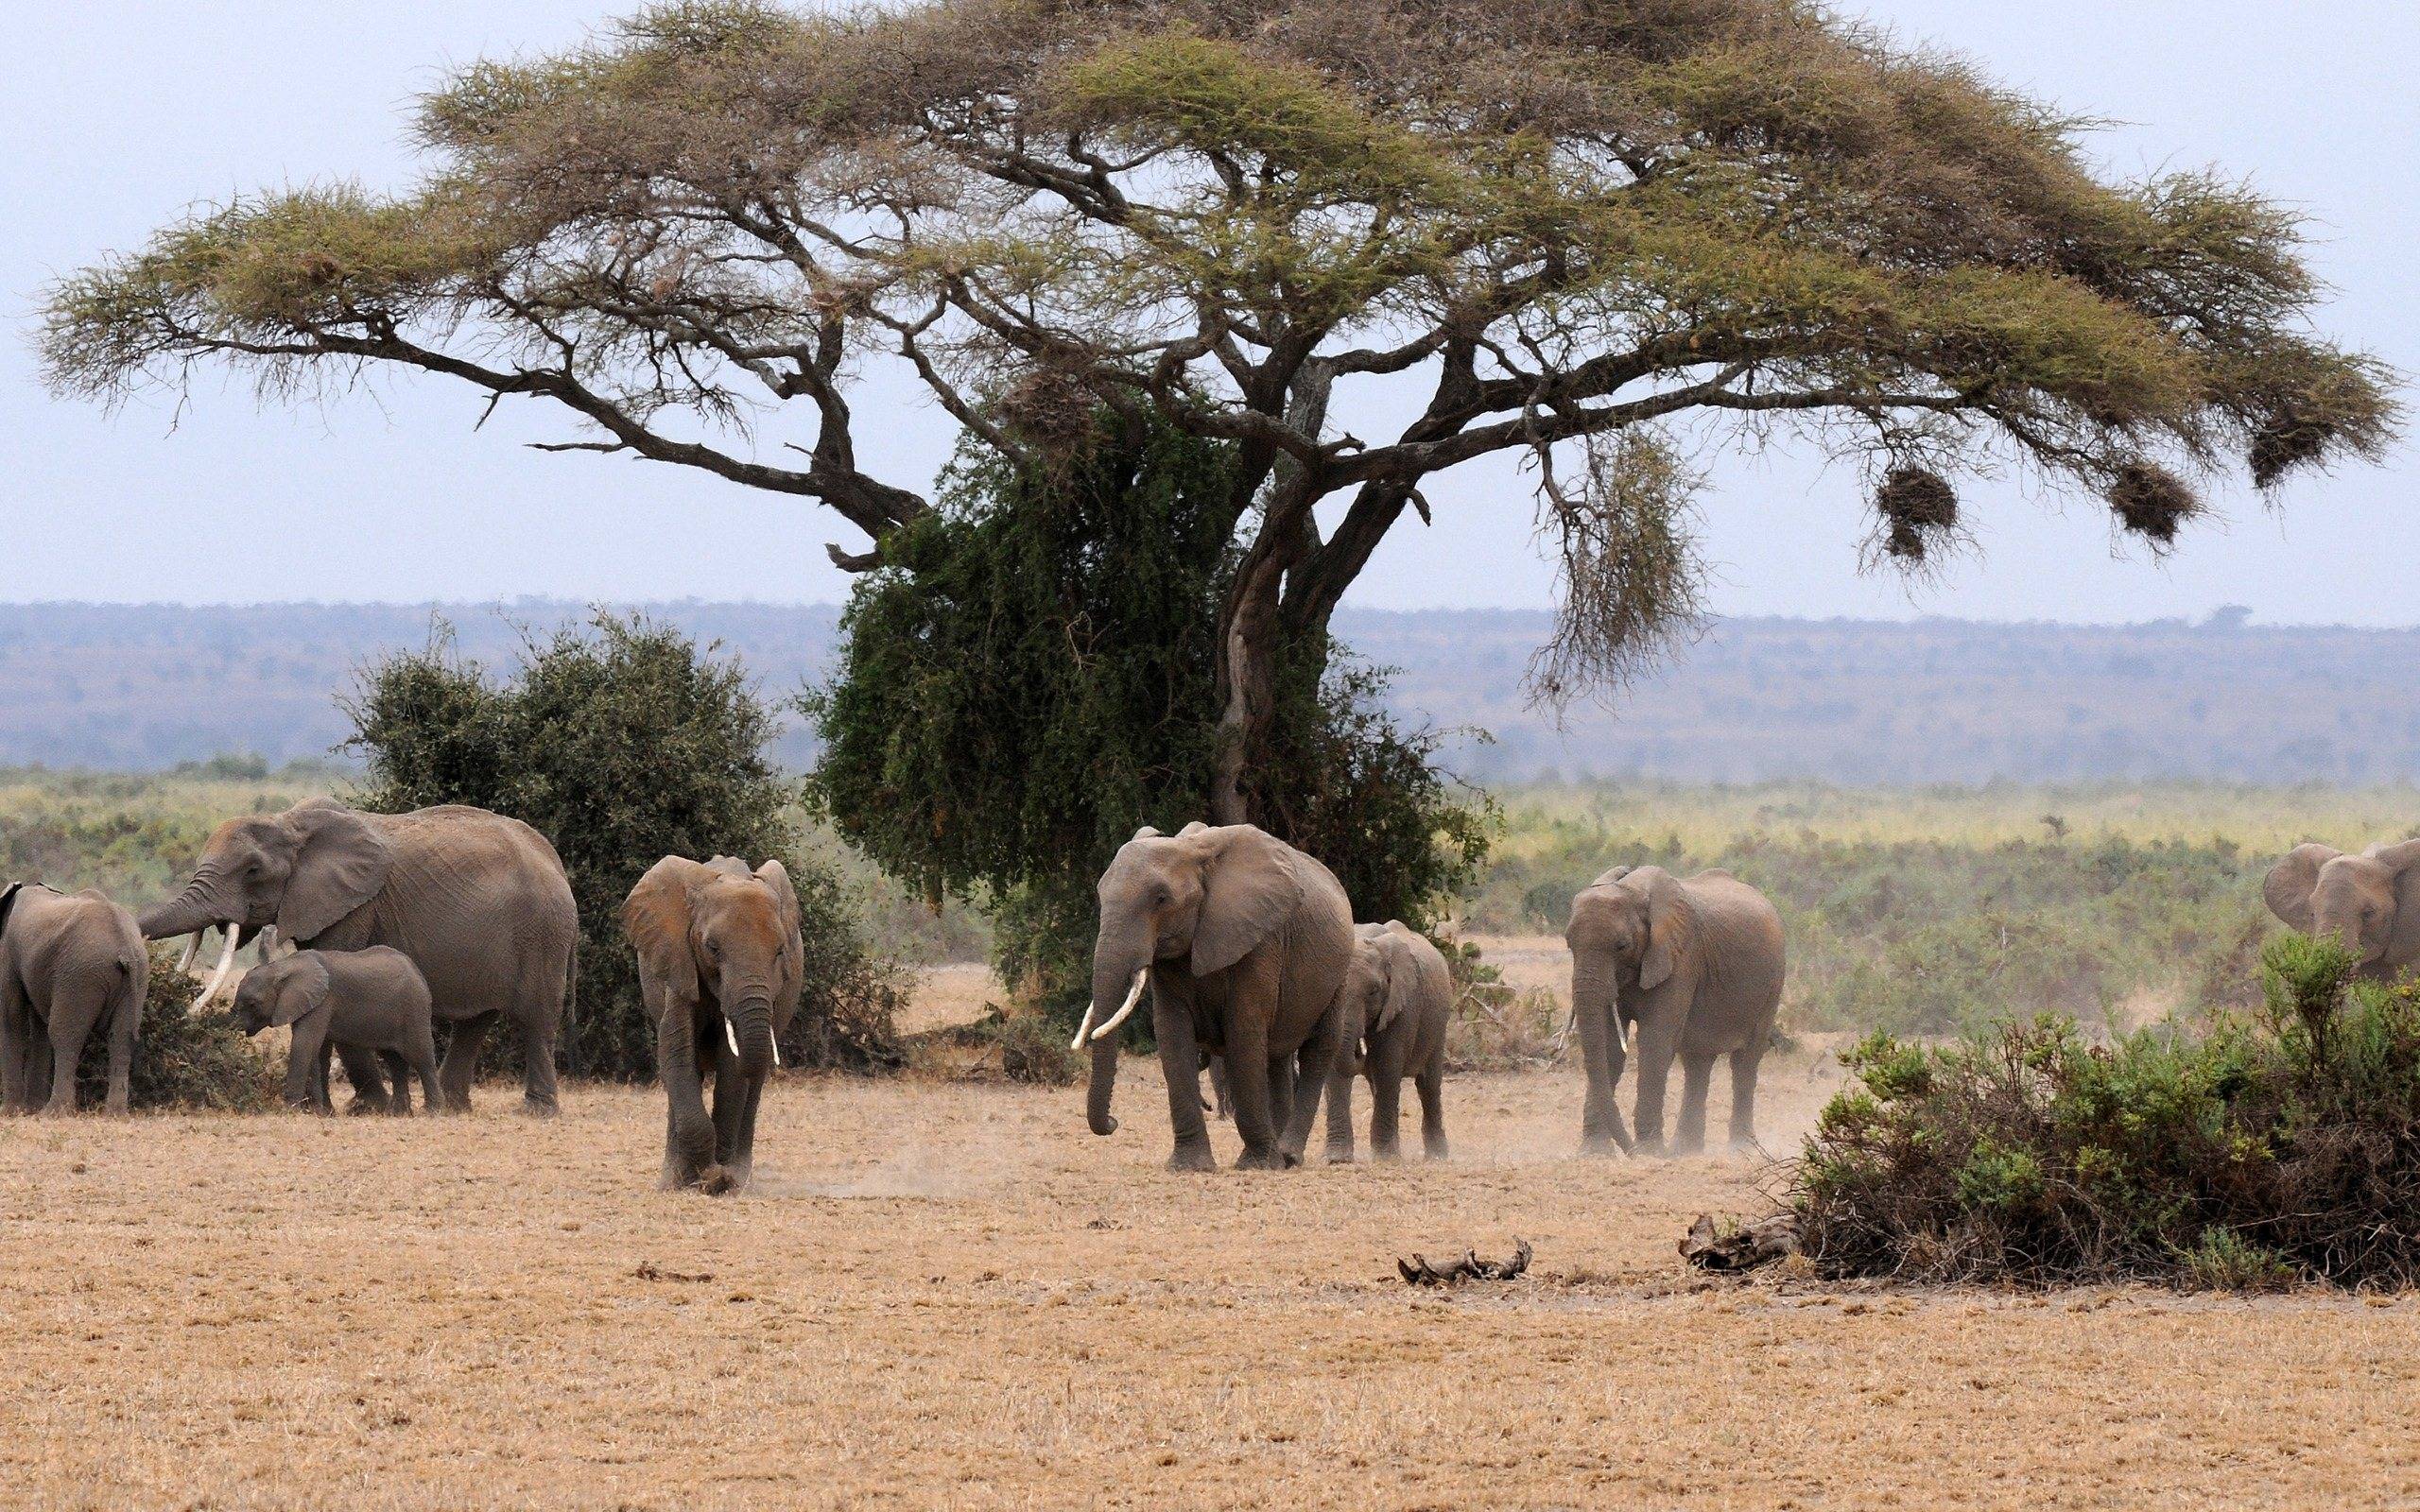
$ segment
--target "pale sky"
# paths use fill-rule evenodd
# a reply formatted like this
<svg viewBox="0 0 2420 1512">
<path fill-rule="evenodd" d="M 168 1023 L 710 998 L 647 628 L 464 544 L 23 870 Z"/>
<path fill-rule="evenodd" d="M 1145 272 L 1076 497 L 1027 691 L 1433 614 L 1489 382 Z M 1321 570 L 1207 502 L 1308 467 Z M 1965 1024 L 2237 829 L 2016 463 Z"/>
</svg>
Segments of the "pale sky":
<svg viewBox="0 0 2420 1512">
<path fill-rule="evenodd" d="M 324 408 L 262 410 L 243 384 L 205 383 L 181 413 L 163 402 L 107 415 L 43 393 L 26 339 L 41 285 L 106 249 L 130 248 L 193 200 L 337 177 L 401 186 L 415 171 L 402 136 L 410 99 L 451 63 L 562 44 L 619 9 L 610 0 L 421 0 L 407 4 L 91 1 L 16 10 L 0 91 L 0 297 L 10 318 L 0 349 L 0 602 L 510 599 L 838 601 L 848 591 L 822 542 L 861 541 L 821 508 L 628 458 L 538 455 L 518 443 L 570 434 L 539 405 L 507 408 L 476 435 L 477 396 L 437 381 L 396 379 Z M 2420 369 L 2420 319 L 2404 295 L 2420 231 L 2420 100 L 2407 71 L 2420 48 L 2420 9 L 2404 0 L 1855 0 L 1845 7 L 1977 59 L 1996 77 L 2116 125 L 2095 144 L 2119 172 L 2219 163 L 2312 217 L 2320 269 L 2339 292 L 2325 329 L 2411 371 Z M 1717 461 L 1704 527 L 1720 612 L 2104 621 L 2191 616 L 2242 602 L 2264 623 L 2413 624 L 2420 452 L 2408 447 L 2386 466 L 2296 482 L 2274 515 L 2245 490 L 2222 500 L 2228 522 L 2195 526 L 2168 563 L 2113 551 L 2104 513 L 2084 504 L 2051 513 L 2013 487 L 1968 497 L 1985 554 L 1922 590 L 1855 570 L 1864 509 L 1857 476 L 1787 457 Z M 1503 468 L 1463 471 L 1432 488 L 1436 526 L 1406 525 L 1382 549 L 1349 601 L 1370 608 L 1545 606 L 1552 581 L 1530 539 L 1530 491 Z M 905 388 L 887 386 L 860 398 L 860 452 L 888 478 L 920 488 L 947 451 L 952 426 Z"/>
</svg>

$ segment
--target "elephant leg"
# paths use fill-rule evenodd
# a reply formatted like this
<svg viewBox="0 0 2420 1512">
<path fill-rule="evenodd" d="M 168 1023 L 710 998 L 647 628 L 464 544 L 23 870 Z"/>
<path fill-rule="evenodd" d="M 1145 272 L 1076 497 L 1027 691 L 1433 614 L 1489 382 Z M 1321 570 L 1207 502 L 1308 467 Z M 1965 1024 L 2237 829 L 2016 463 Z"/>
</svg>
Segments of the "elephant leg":
<svg viewBox="0 0 2420 1512">
<path fill-rule="evenodd" d="M 467 1113 L 471 1108 L 471 1089 L 476 1075 L 477 1061 L 487 1034 L 499 1014 L 491 1009 L 456 1022 L 441 1066 L 440 1080 L 448 1110 Z"/>
<path fill-rule="evenodd" d="M 1577 1011 L 1586 1088 L 1583 1112 L 1582 1153 L 1602 1155 L 1616 1146 L 1627 1154 L 1635 1148 L 1619 1111 L 1615 1092 L 1626 1063 L 1620 1026 L 1608 1005 L 1585 1004 Z"/>
<path fill-rule="evenodd" d="M 1422 1070 L 1416 1080 L 1423 1114 L 1423 1141 L 1425 1158 L 1430 1160 L 1443 1160 L 1451 1158 L 1442 1109 L 1443 1057 L 1440 1053 Z"/>
<path fill-rule="evenodd" d="M 551 1012 L 530 1014 L 521 1024 L 524 1052 L 525 1098 L 524 1111 L 534 1116 L 548 1117 L 560 1112 L 556 1059 L 557 1028 Z"/>
<path fill-rule="evenodd" d="M 410 1065 L 403 1055 L 395 1050 L 379 1051 L 379 1057 L 390 1087 L 388 1112 L 395 1117 L 408 1117 L 412 1111 L 409 1089 Z"/>
<path fill-rule="evenodd" d="M 100 1023 L 112 1003 L 107 983 L 88 978 L 72 978 L 55 985 L 50 1006 L 48 1024 L 51 1059 L 50 1094 L 43 1111 L 52 1115 L 71 1115 L 76 1111 L 78 1073 L 82 1052 L 94 1027 Z"/>
<path fill-rule="evenodd" d="M 354 1093 L 346 1110 L 349 1115 L 372 1115 L 386 1113 L 390 1104 L 380 1061 L 375 1053 L 353 1044 L 337 1043 L 333 1046 L 333 1054 L 342 1064 Z M 324 1086 L 321 1095 L 326 1096 Z"/>
<path fill-rule="evenodd" d="M 0 979 L 0 1112 L 20 1113 L 29 1109 L 31 1101 L 26 1081 L 34 1030 L 29 1010 L 11 980 Z"/>
<path fill-rule="evenodd" d="M 324 1070 L 328 1046 L 326 1016 L 323 1011 L 307 1014 L 294 1023 L 282 1091 L 283 1101 L 290 1108 L 317 1111 L 325 1107 Z"/>
<path fill-rule="evenodd" d="M 713 1016 L 692 1004 L 677 1002 L 667 1005 L 649 1004 L 657 1015 L 657 1074 L 667 1099 L 666 1138 L 662 1184 L 666 1189 L 704 1184 L 710 1177 L 719 1179 L 715 1161 L 717 1130 L 705 1105 L 700 1059 L 703 1050 L 701 1029 L 715 1037 L 715 1054 L 720 1054 L 719 1034 L 700 1022 Z"/>
<path fill-rule="evenodd" d="M 1317 1117 L 1321 1094 L 1329 1078 L 1330 1069 L 1340 1057 L 1338 1041 L 1338 1009 L 1332 1007 L 1311 1036 L 1289 1060 L 1296 1074 L 1289 1080 L 1292 1096 L 1282 1129 L 1281 1148 L 1290 1164 L 1302 1165 L 1311 1129 Z"/>
<path fill-rule="evenodd" d="M 47 1099 L 53 1076 L 54 1055 L 46 1024 L 36 1019 L 28 1045 L 25 1082 L 29 1111 L 40 1111 Z"/>
<path fill-rule="evenodd" d="M 1297 1056 L 1292 1053 L 1270 1056 L 1269 1065 L 1270 1107 L 1271 1123 L 1281 1152 L 1286 1151 L 1288 1134 L 1291 1125 L 1295 1095 Z"/>
<path fill-rule="evenodd" d="M 1174 994 L 1155 990 L 1150 994 L 1155 1036 L 1168 1094 L 1174 1146 L 1168 1163 L 1170 1169 L 1204 1171 L 1217 1169 L 1199 1096 L 1200 1058 L 1190 1005 L 1174 1001 Z M 1225 1080 L 1218 1069 L 1224 1059 L 1213 1060 L 1214 1086 Z"/>
<path fill-rule="evenodd" d="M 1352 1084 L 1357 1070 L 1349 1055 L 1340 1054 L 1332 1057 L 1327 1082 L 1326 1102 L 1326 1159 L 1332 1164 L 1351 1164 L 1355 1159 L 1355 1136 L 1352 1120 Z"/>
<path fill-rule="evenodd" d="M 130 1111 L 130 1083 L 147 980 L 147 967 L 121 973 L 109 1016 L 109 1076 L 104 1112 L 121 1117 Z"/>
<path fill-rule="evenodd" d="M 1638 1071 L 1634 1117 L 1637 1148 L 1643 1153 L 1659 1156 L 1664 1152 L 1663 1121 L 1667 1086 L 1677 1048 L 1677 1028 L 1651 1027 L 1643 1019 L 1639 1025 L 1637 1050 Z"/>
<path fill-rule="evenodd" d="M 1684 1085 L 1682 1104 L 1676 1128 L 1675 1154 L 1698 1155 L 1703 1151 L 1706 1106 L 1714 1057 L 1708 1054 L 1683 1057 Z"/>
<path fill-rule="evenodd" d="M 1755 1148 L 1754 1129 L 1755 1096 L 1763 1046 L 1759 1043 L 1733 1052 L 1729 1057 L 1732 1102 L 1729 1128 L 1730 1143 L 1735 1151 Z"/>
<path fill-rule="evenodd" d="M 1266 1025 L 1247 1011 L 1232 1013 L 1224 1051 L 1235 1105 L 1236 1122 L 1245 1148 L 1237 1162 L 1237 1169 L 1282 1169 L 1285 1163 L 1272 1116 Z"/>
<path fill-rule="evenodd" d="M 1233 1105 L 1223 1057 L 1211 1057 L 1208 1069 L 1214 1093 L 1216 1117 L 1222 1121 L 1233 1121 Z"/>
<path fill-rule="evenodd" d="M 1369 1057 L 1373 1108 L 1371 1130 L 1373 1160 L 1393 1164 L 1401 1160 L 1400 1129 L 1403 1052 L 1400 1046 L 1392 1043 L 1374 1051 Z"/>
</svg>

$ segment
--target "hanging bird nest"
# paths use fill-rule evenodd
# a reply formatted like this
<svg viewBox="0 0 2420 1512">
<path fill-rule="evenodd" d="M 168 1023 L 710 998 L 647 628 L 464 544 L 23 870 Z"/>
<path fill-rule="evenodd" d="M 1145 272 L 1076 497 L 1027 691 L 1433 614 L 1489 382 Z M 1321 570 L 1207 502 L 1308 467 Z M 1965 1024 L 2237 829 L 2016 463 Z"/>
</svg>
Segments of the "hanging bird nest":
<svg viewBox="0 0 2420 1512">
<path fill-rule="evenodd" d="M 2251 472 L 2256 486 L 2265 490 L 2276 486 L 2287 473 L 2298 469 L 2321 462 L 2336 433 L 2330 425 L 2289 417 L 2276 419 L 2262 426 L 2253 438 L 2249 455 Z"/>
<path fill-rule="evenodd" d="M 1890 472 L 1876 490 L 1873 503 L 1882 524 L 1876 543 L 1884 554 L 1905 564 L 1924 563 L 1942 546 L 1952 541 L 1959 522 L 1959 501 L 1952 486 L 1937 473 L 1921 466 L 1904 465 Z"/>
<path fill-rule="evenodd" d="M 2109 504 L 2123 528 L 2162 549 L 2172 545 L 2184 523 L 2205 512 L 2205 507 L 2184 481 L 2166 469 L 2148 462 L 2135 462 L 2121 468 L 2105 494 Z"/>
<path fill-rule="evenodd" d="M 1048 462 L 1064 462 L 1083 453 L 1097 438 L 1099 403 L 1095 395 L 1076 376 L 1049 368 L 1032 368 L 1021 373 L 997 396 L 994 414 L 1008 432 Z"/>
</svg>

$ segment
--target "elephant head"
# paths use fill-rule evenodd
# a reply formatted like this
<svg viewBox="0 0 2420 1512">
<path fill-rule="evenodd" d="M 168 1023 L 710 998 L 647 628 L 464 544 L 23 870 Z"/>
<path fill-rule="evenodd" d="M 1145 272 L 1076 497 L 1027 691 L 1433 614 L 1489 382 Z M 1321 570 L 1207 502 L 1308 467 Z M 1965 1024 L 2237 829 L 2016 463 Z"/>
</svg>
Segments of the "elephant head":
<svg viewBox="0 0 2420 1512">
<path fill-rule="evenodd" d="M 233 1011 L 240 1031 L 250 1036 L 270 1027 L 288 1027 L 327 1005 L 332 978 L 317 953 L 302 953 L 249 971 L 238 987 Z"/>
<path fill-rule="evenodd" d="M 1152 967 L 1163 964 L 1190 977 L 1206 976 L 1232 967 L 1278 931 L 1303 899 L 1305 885 L 1286 847 L 1253 825 L 1213 827 L 1196 823 L 1171 837 L 1145 826 L 1118 851 L 1098 884 L 1098 916 L 1091 1001 L 1076 1042 L 1092 1050 L 1087 1123 L 1096 1135 L 1113 1134 L 1118 1124 L 1109 1113 L 1118 1055 L 1115 1030 L 1132 1011 Z"/>
<path fill-rule="evenodd" d="M 224 983 L 238 946 L 248 936 L 269 931 L 302 945 L 372 902 L 384 886 L 394 857 L 390 842 L 363 815 L 328 799 L 315 799 L 276 815 L 232 820 L 212 833 L 191 881 L 177 896 L 144 911 L 137 923 L 149 940 L 195 936 L 214 926 L 223 928 L 227 939 L 216 970 L 196 1006 L 211 1001 Z M 183 964 L 190 965 L 195 947 L 189 945 Z"/>
<path fill-rule="evenodd" d="M 1357 1071 L 1364 1040 L 1384 1031 L 1413 1007 L 1418 1000 L 1422 964 L 1411 944 L 1418 936 L 1398 919 L 1385 923 L 1357 925 L 1355 950 L 1339 997 L 1344 1007 L 1340 1054 L 1349 1058 L 1343 1070 Z"/>
<path fill-rule="evenodd" d="M 2356 857 L 2312 842 L 2298 847 L 2268 873 L 2263 889 L 2264 900 L 2275 916 L 2299 932 L 2316 936 L 2335 935 L 2366 966 L 2409 964 L 2420 957 L 2420 840 L 2373 846 Z"/>
<path fill-rule="evenodd" d="M 723 1015 L 723 1032 L 744 1075 L 759 1078 L 779 1063 L 776 1040 L 795 1011 L 802 983 L 801 927 L 796 893 L 781 862 L 770 859 L 752 873 L 735 858 L 720 856 L 703 865 L 681 857 L 666 857 L 644 876 L 624 903 L 622 919 L 661 1014 L 692 1025 L 700 1004 L 711 1001 Z"/>
<path fill-rule="evenodd" d="M 1651 991 L 1697 957 L 1699 924 L 1696 909 L 1679 881 L 1658 866 L 1610 869 L 1575 898 L 1565 938 L 1575 956 L 1575 979 L 1586 987 L 1612 987 L 1612 983 L 1587 980 L 1611 962 L 1624 984 Z"/>
</svg>

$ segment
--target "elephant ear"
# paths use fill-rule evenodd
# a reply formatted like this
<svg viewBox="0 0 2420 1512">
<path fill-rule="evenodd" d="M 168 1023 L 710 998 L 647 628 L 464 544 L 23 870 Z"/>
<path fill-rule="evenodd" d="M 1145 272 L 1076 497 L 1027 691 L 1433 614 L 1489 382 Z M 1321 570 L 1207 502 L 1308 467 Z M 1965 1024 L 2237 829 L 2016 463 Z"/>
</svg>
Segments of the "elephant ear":
<svg viewBox="0 0 2420 1512">
<path fill-rule="evenodd" d="M 2342 853 L 2322 844 L 2307 843 L 2297 847 L 2269 871 L 2263 885 L 2263 900 L 2276 917 L 2299 933 L 2311 934 L 2315 924 L 2313 893 L 2321 867 Z"/>
<path fill-rule="evenodd" d="M 1304 885 L 1288 848 L 1253 825 L 1237 825 L 1219 831 L 1205 830 L 1197 839 L 1218 838 L 1205 868 L 1203 899 L 1191 950 L 1191 969 L 1196 977 L 1231 968 L 1282 927 L 1303 897 Z"/>
<path fill-rule="evenodd" d="M 1411 945 L 1400 933 L 1405 927 L 1391 920 L 1387 933 L 1376 943 L 1386 968 L 1387 992 L 1370 1032 L 1374 1033 L 1387 1028 L 1412 1009 L 1420 989 L 1421 964 Z"/>
<path fill-rule="evenodd" d="M 301 843 L 281 901 L 275 924 L 282 936 L 303 945 L 373 900 L 383 887 L 393 862 L 393 848 L 359 812 L 320 799 L 288 811 L 280 821 Z"/>
<path fill-rule="evenodd" d="M 1153 826 L 1146 824 L 1138 828 L 1130 838 L 1130 842 L 1137 840 L 1161 837 L 1162 833 Z"/>
<path fill-rule="evenodd" d="M 1697 909 L 1680 882 L 1659 868 L 1649 868 L 1646 885 L 1648 903 L 1648 943 L 1640 963 L 1640 987 L 1649 990 L 1668 980 L 1681 966 L 1694 959 L 1699 948 L 1699 920 Z"/>
<path fill-rule="evenodd" d="M 2371 847 L 2365 854 L 2393 872 L 2396 908 L 2392 929 L 2385 949 L 2385 960 L 2395 965 L 2420 961 L 2420 838 Z"/>
<path fill-rule="evenodd" d="M 769 858 L 752 875 L 772 893 L 776 914 L 783 936 L 781 950 L 788 986 L 777 1006 L 781 1021 L 777 1027 L 786 1027 L 803 991 L 804 955 L 801 915 L 795 888 L 782 862 Z"/>
<path fill-rule="evenodd" d="M 277 983 L 269 1022 L 271 1026 L 289 1026 L 327 1005 L 332 987 L 330 973 L 316 953 L 302 953 L 277 968 L 282 977 Z"/>
<path fill-rule="evenodd" d="M 1203 821 L 1196 820 L 1188 823 L 1179 833 L 1179 838 L 1190 837 L 1207 831 L 1210 827 Z"/>
<path fill-rule="evenodd" d="M 1615 866 L 1599 875 L 1591 885 L 1606 885 L 1617 883 L 1629 875 L 1635 868 L 1627 864 Z"/>
<path fill-rule="evenodd" d="M 643 976 L 660 985 L 668 1003 L 695 1004 L 699 995 L 699 983 L 691 937 L 691 888 L 707 869 L 685 858 L 667 855 L 648 870 L 629 894 L 622 908 L 623 928 L 638 955 Z"/>
<path fill-rule="evenodd" d="M 0 934 L 4 934 L 10 915 L 17 900 L 25 885 L 22 882 L 12 882 L 4 888 L 0 888 Z"/>
</svg>

